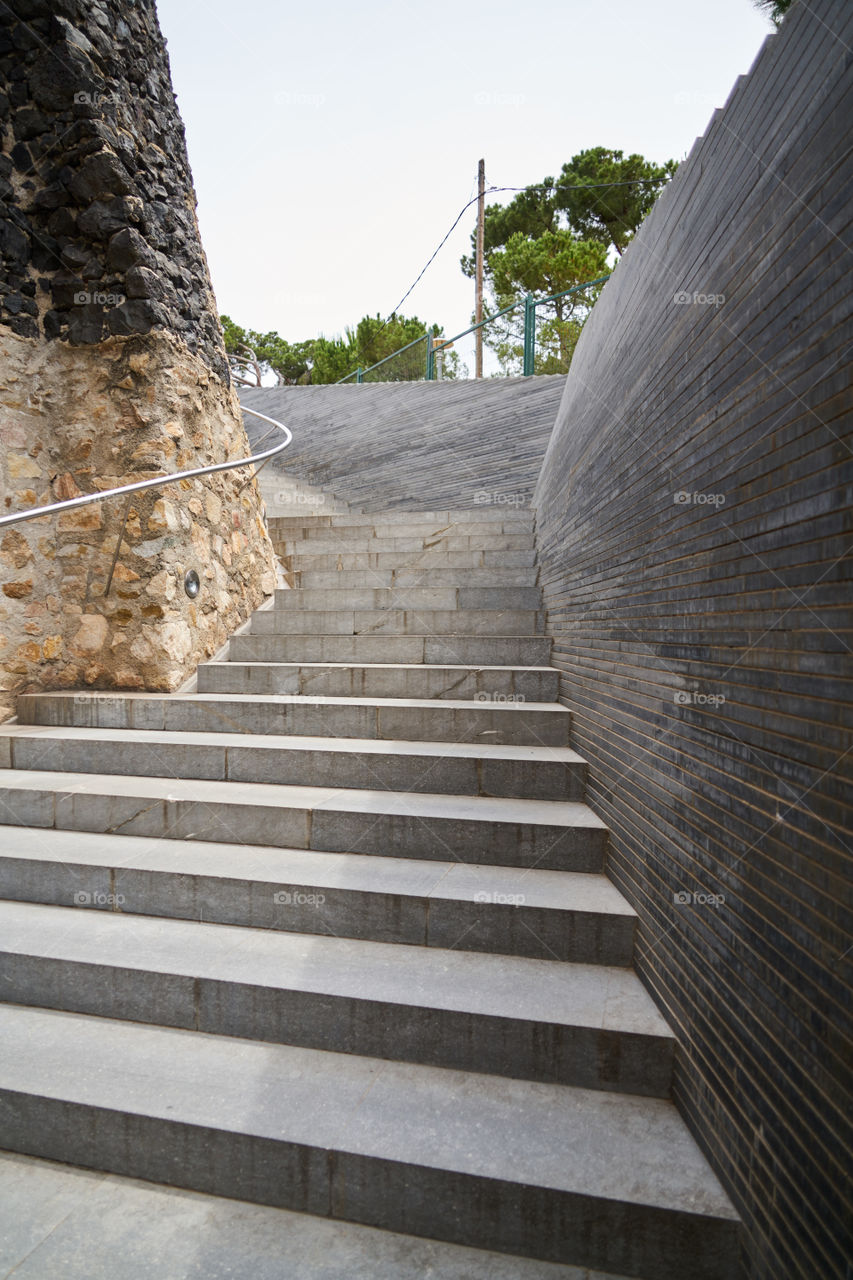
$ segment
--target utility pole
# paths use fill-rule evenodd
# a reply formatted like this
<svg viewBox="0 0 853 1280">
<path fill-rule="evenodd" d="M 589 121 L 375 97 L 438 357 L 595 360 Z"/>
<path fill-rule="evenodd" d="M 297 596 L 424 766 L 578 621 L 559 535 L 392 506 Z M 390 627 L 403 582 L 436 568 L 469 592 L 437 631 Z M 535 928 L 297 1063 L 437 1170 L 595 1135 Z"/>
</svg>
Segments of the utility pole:
<svg viewBox="0 0 853 1280">
<path fill-rule="evenodd" d="M 478 167 L 478 213 L 476 243 L 476 275 L 475 320 L 478 326 L 483 319 L 484 245 L 485 159 L 480 159 Z M 476 351 L 475 376 L 480 380 L 483 376 L 483 335 L 482 328 L 476 328 Z"/>
</svg>

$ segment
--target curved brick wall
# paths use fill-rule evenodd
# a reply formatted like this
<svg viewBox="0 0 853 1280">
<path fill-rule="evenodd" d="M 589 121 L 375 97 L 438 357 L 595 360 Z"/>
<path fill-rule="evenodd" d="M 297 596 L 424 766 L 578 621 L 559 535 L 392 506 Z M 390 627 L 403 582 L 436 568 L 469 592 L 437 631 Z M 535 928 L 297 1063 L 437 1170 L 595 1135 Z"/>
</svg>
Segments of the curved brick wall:
<svg viewBox="0 0 853 1280">
<path fill-rule="evenodd" d="M 851 943 L 849 818 L 851 651 L 850 235 L 852 178 L 849 143 L 853 11 L 839 0 L 812 0 L 795 8 L 682 166 L 603 291 L 577 349 L 536 494 L 542 576 L 564 701 L 574 712 L 573 745 L 590 760 L 590 801 L 612 829 L 609 871 L 641 914 L 639 968 L 680 1039 L 677 1100 L 743 1213 L 749 1239 L 744 1273 L 761 1280 L 849 1278 L 849 1229 Z"/>
</svg>

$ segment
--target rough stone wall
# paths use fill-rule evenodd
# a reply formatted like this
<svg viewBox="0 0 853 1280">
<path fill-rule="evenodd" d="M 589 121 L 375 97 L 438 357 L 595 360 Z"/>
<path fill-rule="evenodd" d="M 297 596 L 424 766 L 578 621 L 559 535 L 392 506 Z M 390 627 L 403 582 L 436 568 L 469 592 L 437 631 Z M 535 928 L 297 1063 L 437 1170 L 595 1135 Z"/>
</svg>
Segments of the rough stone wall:
<svg viewBox="0 0 853 1280">
<path fill-rule="evenodd" d="M 248 454 L 249 450 L 230 379 L 207 266 L 199 238 L 186 146 L 152 0 L 127 5 L 115 0 L 18 0 L 0 9 L 0 426 L 4 512 Z M 0 715 L 11 711 L 14 693 L 22 688 L 74 686 L 174 689 L 274 588 L 273 561 L 257 487 L 244 470 L 169 487 L 134 500 L 108 596 L 104 596 L 125 504 L 119 499 L 0 531 L 0 685 Z M 194 603 L 183 592 L 183 572 L 196 568 L 203 590 Z"/>
<path fill-rule="evenodd" d="M 610 873 L 640 913 L 638 969 L 679 1037 L 675 1097 L 743 1214 L 748 1240 L 745 1273 L 762 1280 L 829 1280 L 850 1275 L 850 1016 L 853 972 L 850 832 L 851 516 L 851 152 L 853 8 L 840 0 L 797 3 L 671 183 L 608 282 L 578 345 L 535 499 L 541 572 L 563 701 L 573 712 L 573 744 L 590 762 L 590 801 L 611 829 Z"/>
</svg>

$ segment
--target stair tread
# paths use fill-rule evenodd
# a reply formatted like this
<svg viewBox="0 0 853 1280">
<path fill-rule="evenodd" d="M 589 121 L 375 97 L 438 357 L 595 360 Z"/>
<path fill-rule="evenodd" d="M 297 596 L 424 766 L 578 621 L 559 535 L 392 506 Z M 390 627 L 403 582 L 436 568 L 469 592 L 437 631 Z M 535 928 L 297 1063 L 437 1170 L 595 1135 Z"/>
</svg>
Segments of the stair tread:
<svg viewBox="0 0 853 1280">
<path fill-rule="evenodd" d="M 533 711 L 569 716 L 570 710 L 558 702 L 488 702 L 476 699 L 392 698 L 287 694 L 173 693 L 117 691 L 99 695 L 100 701 L 119 702 L 160 702 L 173 706 L 196 701 L 210 704 L 218 702 L 248 704 L 268 703 L 277 705 L 344 706 L 374 706 L 381 710 L 395 707 L 417 709 L 494 709 L 520 713 Z M 56 691 L 20 695 L 20 706 L 26 708 L 30 699 L 72 702 L 89 696 Z"/>
<path fill-rule="evenodd" d="M 0 956 L 7 953 L 50 958 L 62 962 L 102 965 L 345 998 L 565 1026 L 577 1026 L 673 1040 L 672 1033 L 632 969 L 601 965 L 563 962 L 345 938 L 318 934 L 280 932 L 229 925 L 0 900 Z"/>
<path fill-rule="evenodd" d="M 430 793 L 402 792 L 204 780 L 154 776 L 86 774 L 61 771 L 13 770 L 0 775 L 0 794 L 25 790 L 77 794 L 106 794 L 138 797 L 155 801 L 186 801 L 197 805 L 229 803 L 270 806 L 280 809 L 317 810 L 460 820 L 518 823 L 606 831 L 606 826 L 587 805 L 571 800 L 537 800 Z"/>
<path fill-rule="evenodd" d="M 232 1133 L 240 1133 L 397 1163 L 425 1167 L 589 1197 L 627 1202 L 737 1223 L 735 1211 L 672 1103 L 662 1099 L 502 1078 L 476 1073 L 247 1040 L 19 1006 L 0 1005 L 0 1038 L 4 1044 L 0 1080 L 7 1108 L 16 1093 Z"/>
<path fill-rule="evenodd" d="M 3 1261 L 15 1275 L 70 1280 L 116 1280 L 116 1259 L 121 1258 L 121 1280 L 153 1280 L 152 1259 L 168 1258 L 168 1280 L 199 1280 L 202 1266 L 204 1280 L 350 1280 L 369 1277 L 373 1280 L 604 1280 L 629 1280 L 623 1276 L 469 1247 L 285 1209 L 196 1192 L 51 1161 L 0 1151 L 0 1197 L 5 1207 Z M 286 1241 L 287 1263 L 282 1263 L 282 1241 Z M 165 1263 L 155 1268 L 163 1279 Z"/>
<path fill-rule="evenodd" d="M 118 868 L 203 876 L 281 886 L 308 886 L 317 890 L 337 890 L 393 894 L 402 897 L 471 901 L 479 892 L 494 895 L 524 894 L 525 906 L 545 911 L 578 911 L 604 915 L 613 919 L 636 918 L 636 912 L 605 874 L 467 864 L 344 852 L 334 853 L 272 846 L 232 844 L 198 840 L 175 841 L 169 838 L 122 835 L 120 842 L 111 834 L 8 826 L 4 831 L 1 858 L 62 863 L 95 869 Z M 69 895 L 81 884 L 75 874 L 69 878 Z"/>
<path fill-rule="evenodd" d="M 296 751 L 397 756 L 502 760 L 526 762 L 557 762 L 569 765 L 585 764 L 584 758 L 569 747 L 386 739 L 369 739 L 299 735 L 256 734 L 236 732 L 217 732 L 174 730 L 169 731 L 124 728 L 8 723 L 0 726 L 0 737 L 74 741 L 94 740 L 146 744 L 156 747 L 168 743 L 227 750 L 236 748 L 263 751 Z M 426 700 L 433 706 L 441 703 L 439 699 Z M 215 698 L 228 695 L 198 695 Z M 351 699 L 337 699 L 347 703 Z"/>
</svg>

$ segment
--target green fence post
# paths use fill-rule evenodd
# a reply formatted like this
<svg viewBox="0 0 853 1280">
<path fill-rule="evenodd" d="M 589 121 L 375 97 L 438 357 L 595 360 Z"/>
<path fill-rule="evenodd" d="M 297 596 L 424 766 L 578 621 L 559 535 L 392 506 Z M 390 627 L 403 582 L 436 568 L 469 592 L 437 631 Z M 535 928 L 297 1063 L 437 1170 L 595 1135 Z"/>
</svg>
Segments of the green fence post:
<svg viewBox="0 0 853 1280">
<path fill-rule="evenodd" d="M 426 380 L 435 380 L 435 364 L 433 334 L 431 329 L 427 331 L 426 340 Z"/>
<path fill-rule="evenodd" d="M 356 373 L 356 380 L 357 384 L 361 384 L 363 381 L 363 371 L 361 367 L 358 367 Z"/>
<path fill-rule="evenodd" d="M 532 294 L 528 293 L 525 298 L 524 319 L 523 375 L 528 377 L 534 373 L 536 304 Z"/>
</svg>

